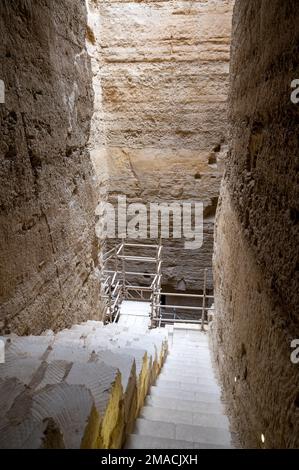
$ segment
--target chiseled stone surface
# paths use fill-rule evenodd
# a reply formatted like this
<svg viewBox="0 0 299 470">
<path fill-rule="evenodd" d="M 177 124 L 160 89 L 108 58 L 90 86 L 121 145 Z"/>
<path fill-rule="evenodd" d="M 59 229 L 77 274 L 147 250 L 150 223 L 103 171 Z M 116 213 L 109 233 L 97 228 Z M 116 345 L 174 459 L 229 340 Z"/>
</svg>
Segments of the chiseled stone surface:
<svg viewBox="0 0 299 470">
<path fill-rule="evenodd" d="M 215 356 L 219 366 L 232 417 L 244 447 L 299 448 L 298 392 L 299 366 L 291 363 L 291 341 L 299 336 L 298 283 L 298 150 L 298 119 L 299 107 L 291 102 L 291 82 L 295 78 L 298 61 L 299 20 L 297 2 L 282 2 L 278 0 L 244 1 L 238 0 L 236 4 L 233 32 L 230 103 L 231 145 L 226 167 L 226 176 L 222 189 L 220 209 L 217 218 L 215 253 L 216 320 L 214 327 Z M 261 438 L 262 433 L 266 439 L 263 445 Z"/>
<path fill-rule="evenodd" d="M 86 52 L 85 41 L 87 14 L 84 2 L 79 0 L 54 2 L 50 0 L 35 2 L 31 0 L 1 1 L 0 10 L 0 29 L 1 33 L 0 56 L 0 78 L 4 81 L 6 89 L 6 104 L 0 104 L 0 174 L 1 178 L 0 193 L 1 202 L 0 215 L 0 255 L 1 261 L 0 284 L 0 330 L 5 333 L 12 331 L 22 334 L 39 334 L 47 328 L 59 329 L 85 319 L 99 316 L 98 302 L 98 282 L 95 276 L 95 265 L 97 261 L 98 243 L 94 230 L 96 205 L 94 173 L 87 147 L 93 106 L 93 96 L 90 60 Z"/>
<path fill-rule="evenodd" d="M 164 364 L 159 377 L 150 390 L 144 406 L 141 411 L 133 432 L 129 437 L 126 443 L 126 448 L 139 448 L 143 441 L 144 448 L 152 448 L 156 438 L 161 438 L 162 442 L 158 444 L 158 448 L 171 449 L 176 442 L 177 448 L 207 448 L 211 446 L 216 448 L 231 447 L 234 436 L 231 435 L 229 422 L 224 413 L 224 406 L 221 400 L 221 390 L 215 378 L 212 362 L 208 360 L 210 355 L 208 335 L 197 329 L 192 330 L 192 325 L 175 324 L 173 330 L 173 339 L 168 356 Z M 201 387 L 198 383 L 192 384 L 185 382 L 185 377 L 200 378 L 205 384 L 209 383 L 209 389 Z M 186 350 L 193 354 L 194 362 L 190 364 L 185 356 L 185 362 L 178 360 L 178 355 L 183 355 Z M 204 359 L 204 365 L 200 362 Z M 167 380 L 170 376 L 172 380 Z"/>
<path fill-rule="evenodd" d="M 90 29 L 88 49 L 92 59 L 95 95 L 95 112 L 93 117 L 91 147 L 94 164 L 102 183 L 101 190 L 111 202 L 115 202 L 118 194 L 125 194 L 130 202 L 144 202 L 203 201 L 205 209 L 205 243 L 201 250 L 194 252 L 184 250 L 182 244 L 175 241 L 165 241 L 163 272 L 165 284 L 175 288 L 180 280 L 184 278 L 188 289 L 201 289 L 204 268 L 209 268 L 208 287 L 212 288 L 212 261 L 214 216 L 222 173 L 222 164 L 226 151 L 226 106 L 229 64 L 230 34 L 233 0 L 183 1 L 90 1 L 88 18 Z"/>
<path fill-rule="evenodd" d="M 0 392 L 3 399 L 0 405 L 0 448 L 121 448 L 127 436 L 131 432 L 138 412 L 143 404 L 149 387 L 156 379 L 167 353 L 167 333 L 161 330 L 148 332 L 147 327 L 135 329 L 132 323 L 129 337 L 127 329 L 115 323 L 105 327 L 102 322 L 88 321 L 54 335 L 51 331 L 42 336 L 17 337 L 14 333 L 6 338 L 6 356 L 10 360 L 4 364 L 0 364 Z"/>
</svg>

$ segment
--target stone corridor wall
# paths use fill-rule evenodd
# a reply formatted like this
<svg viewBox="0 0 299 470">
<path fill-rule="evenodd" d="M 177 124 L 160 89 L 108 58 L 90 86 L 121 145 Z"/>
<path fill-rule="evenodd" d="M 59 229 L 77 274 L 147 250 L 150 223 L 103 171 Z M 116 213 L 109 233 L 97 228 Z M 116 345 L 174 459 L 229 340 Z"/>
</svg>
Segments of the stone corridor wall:
<svg viewBox="0 0 299 470">
<path fill-rule="evenodd" d="M 289 448 L 299 447 L 299 367 L 291 362 L 291 341 L 299 336 L 298 283 L 298 217 L 299 207 L 298 160 L 299 106 L 291 102 L 291 82 L 298 77 L 299 12 L 297 1 L 263 0 L 237 0 L 234 13 L 231 74 L 230 105 L 231 141 L 217 219 L 215 250 L 215 288 L 217 317 L 213 328 L 215 352 L 231 414 L 243 447 Z M 262 433 L 266 440 L 262 444 Z"/>
<path fill-rule="evenodd" d="M 102 193 L 107 192 L 109 201 L 114 202 L 119 194 L 126 195 L 128 202 L 144 202 L 203 201 L 205 206 L 204 245 L 202 249 L 195 252 L 183 249 L 183 243 L 175 241 L 164 241 L 164 283 L 175 288 L 180 280 L 184 278 L 188 289 L 202 289 L 203 269 L 209 267 L 208 286 L 212 287 L 212 261 L 214 218 L 223 167 L 222 162 L 226 152 L 226 133 L 227 127 L 226 110 L 231 21 L 233 0 L 177 1 L 89 1 L 89 20 L 90 32 L 89 49 L 92 57 L 96 103 L 93 125 L 97 132 L 93 132 L 92 155 L 102 181 Z"/>
<path fill-rule="evenodd" d="M 6 0 L 0 2 L 0 77 L 6 84 L 6 104 L 0 104 L 0 191 L 1 197 L 0 220 L 0 257 L 1 261 L 0 282 L 0 329 L 2 333 L 13 331 L 23 334 L 32 333 L 38 334 L 48 328 L 59 329 L 81 320 L 99 317 L 98 300 L 99 289 L 95 268 L 97 262 L 98 246 L 94 228 L 95 221 L 96 191 L 93 169 L 87 147 L 93 110 L 93 95 L 90 62 L 85 48 L 87 15 L 84 2 L 77 0 L 66 0 L 54 1 Z"/>
</svg>

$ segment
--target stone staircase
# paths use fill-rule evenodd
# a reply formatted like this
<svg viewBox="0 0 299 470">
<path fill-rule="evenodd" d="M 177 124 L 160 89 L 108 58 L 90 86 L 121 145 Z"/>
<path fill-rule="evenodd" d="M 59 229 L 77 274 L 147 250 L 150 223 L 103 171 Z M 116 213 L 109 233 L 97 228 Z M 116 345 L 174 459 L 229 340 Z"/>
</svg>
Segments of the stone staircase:
<svg viewBox="0 0 299 470">
<path fill-rule="evenodd" d="M 214 376 L 209 349 L 207 333 L 202 333 L 196 326 L 176 324 L 173 328 L 168 328 L 169 334 L 169 352 L 161 372 L 155 383 L 151 388 L 135 425 L 134 433 L 130 435 L 126 443 L 126 449 L 211 449 L 232 448 L 232 439 L 229 427 L 229 422 L 225 414 L 224 407 L 221 401 L 221 392 Z"/>
<path fill-rule="evenodd" d="M 121 448 L 132 429 L 143 404 L 149 388 L 156 380 L 166 356 L 168 337 L 167 330 L 149 330 L 141 324 L 132 329 L 123 325 L 113 324 L 105 326 L 100 322 L 90 321 L 55 334 L 51 330 L 40 336 L 19 337 L 15 335 L 5 336 L 5 363 L 0 365 L 0 448 L 30 449 L 41 448 L 102 448 L 106 449 Z"/>
<path fill-rule="evenodd" d="M 70 448 L 99 448 L 108 449 L 121 448 L 172 449 L 228 448 L 232 446 L 229 426 L 220 397 L 220 391 L 215 379 L 210 357 L 207 334 L 200 332 L 196 327 L 184 324 L 149 331 L 147 322 L 138 314 L 131 312 L 118 323 L 104 326 L 102 322 L 90 321 L 55 334 L 49 331 L 40 336 L 19 337 L 15 335 L 5 337 L 5 363 L 0 365 L 0 448 Z"/>
</svg>

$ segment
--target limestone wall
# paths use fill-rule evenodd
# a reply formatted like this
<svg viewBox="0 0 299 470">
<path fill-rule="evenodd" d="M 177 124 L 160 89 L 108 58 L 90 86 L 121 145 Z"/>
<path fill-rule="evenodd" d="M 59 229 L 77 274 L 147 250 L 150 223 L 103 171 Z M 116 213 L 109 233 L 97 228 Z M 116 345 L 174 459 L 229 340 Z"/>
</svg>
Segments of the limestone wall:
<svg viewBox="0 0 299 470">
<path fill-rule="evenodd" d="M 291 341 L 299 336 L 298 281 L 298 155 L 298 119 L 299 107 L 291 102 L 291 82 L 298 76 L 298 10 L 296 1 L 263 0 L 237 0 L 234 14 L 230 100 L 231 141 L 217 220 L 215 250 L 215 287 L 217 316 L 214 328 L 215 352 L 231 413 L 242 443 L 245 447 L 290 448 L 299 446 L 298 409 L 299 366 L 291 363 Z"/>
<path fill-rule="evenodd" d="M 0 320 L 1 332 L 16 331 L 21 334 L 32 332 L 37 334 L 49 327 L 57 329 L 85 319 L 98 316 L 98 282 L 95 276 L 95 265 L 97 261 L 98 245 L 94 229 L 96 200 L 94 175 L 87 146 L 93 109 L 93 95 L 90 65 L 85 46 L 86 26 L 86 9 L 83 2 L 79 0 L 53 2 L 49 0 L 37 1 L 22 0 L 6 1 L 0 3 L 0 77 L 6 84 L 6 104 L 0 104 L 0 175 L 1 179 L 0 240 L 1 271 L 0 276 L 0 297 L 1 301 Z"/>
<path fill-rule="evenodd" d="M 205 243 L 201 251 L 189 252 L 183 249 L 181 243 L 165 241 L 164 260 L 164 282 L 175 288 L 180 279 L 185 279 L 188 289 L 198 289 L 202 287 L 203 269 L 209 267 L 209 287 L 212 287 L 212 275 L 213 219 L 222 173 L 222 162 L 226 149 L 226 133 L 227 127 L 226 110 L 232 0 L 184 1 L 96 1 L 89 0 L 90 49 L 92 57 L 96 98 L 97 104 L 92 126 L 98 131 L 93 142 L 93 157 L 96 167 L 100 169 L 103 192 L 108 191 L 110 201 L 114 201 L 118 194 L 127 195 L 128 202 L 191 201 L 203 201 L 205 206 Z"/>
</svg>

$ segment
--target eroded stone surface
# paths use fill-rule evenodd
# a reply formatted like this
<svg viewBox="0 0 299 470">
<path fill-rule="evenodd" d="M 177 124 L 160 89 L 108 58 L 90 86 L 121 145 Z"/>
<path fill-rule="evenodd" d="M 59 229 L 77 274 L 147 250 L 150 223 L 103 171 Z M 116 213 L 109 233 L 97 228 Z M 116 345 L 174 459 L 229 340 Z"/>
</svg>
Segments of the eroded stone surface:
<svg viewBox="0 0 299 470">
<path fill-rule="evenodd" d="M 99 318 L 98 282 L 95 267 L 97 261 L 98 243 L 94 229 L 95 221 L 96 193 L 93 169 L 87 149 L 93 105 L 90 62 L 85 48 L 86 20 L 87 13 L 85 3 L 79 0 L 72 1 L 62 0 L 57 4 L 51 0 L 36 3 L 31 0 L 2 1 L 0 7 L 1 55 L 0 76 L 5 84 L 5 104 L 0 105 L 0 129 L 1 136 L 0 153 L 1 195 L 0 228 L 1 285 L 0 330 L 4 333 L 14 331 L 20 334 L 39 334 L 47 328 L 58 329 L 89 318 Z"/>
<path fill-rule="evenodd" d="M 167 334 L 155 332 L 147 332 L 146 328 L 128 331 L 116 324 L 103 327 L 102 323 L 93 321 L 74 326 L 55 335 L 49 332 L 41 336 L 19 337 L 13 334 L 5 338 L 9 361 L 0 365 L 0 390 L 3 400 L 0 407 L 1 425 L 0 448 L 121 448 L 127 436 L 131 431 L 138 412 L 143 403 L 150 384 L 155 380 L 166 355 L 167 347 Z"/>
<path fill-rule="evenodd" d="M 99 418 L 90 392 L 86 387 L 77 385 L 70 385 L 63 383 L 52 386 L 48 386 L 34 394 L 32 400 L 32 416 L 40 423 L 43 419 L 52 417 L 62 431 L 66 447 L 71 449 L 88 448 L 95 448 L 99 427 Z"/>
<path fill-rule="evenodd" d="M 165 240 L 164 246 L 163 281 L 165 285 L 176 288 L 181 279 L 185 281 L 188 289 L 202 290 L 204 268 L 209 268 L 208 287 L 212 288 L 213 223 L 223 166 L 222 161 L 226 151 L 226 108 L 229 60 L 231 19 L 233 0 L 194 1 L 190 4 L 184 1 L 146 1 L 125 2 L 103 1 L 89 1 L 89 25 L 93 34 L 88 45 L 94 75 L 95 109 L 92 125 L 92 159 L 102 184 L 101 192 L 108 195 L 109 201 L 115 203 L 119 194 L 126 195 L 128 202 L 143 202 L 203 201 L 205 210 L 204 243 L 202 249 L 192 253 L 177 241 Z"/>
<path fill-rule="evenodd" d="M 65 448 L 62 434 L 52 419 L 36 420 L 32 415 L 24 420 L 21 424 L 17 425 L 15 424 L 1 423 L 0 432 L 1 430 L 0 439 L 0 449 L 37 449 L 52 448 L 61 449 Z"/>
<path fill-rule="evenodd" d="M 299 336 L 298 283 L 298 155 L 298 106 L 291 102 L 291 82 L 295 77 L 298 64 L 298 10 L 296 2 L 283 2 L 272 0 L 244 2 L 237 0 L 235 10 L 232 54 L 230 105 L 231 143 L 217 221 L 215 255 L 216 313 L 214 331 L 215 351 L 232 416 L 244 447 L 295 448 L 299 447 L 298 394 L 299 374 L 298 367 L 291 362 L 291 341 Z M 263 433 L 265 440 L 264 445 L 260 437 Z"/>
</svg>

